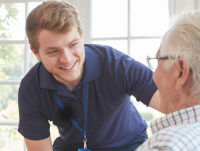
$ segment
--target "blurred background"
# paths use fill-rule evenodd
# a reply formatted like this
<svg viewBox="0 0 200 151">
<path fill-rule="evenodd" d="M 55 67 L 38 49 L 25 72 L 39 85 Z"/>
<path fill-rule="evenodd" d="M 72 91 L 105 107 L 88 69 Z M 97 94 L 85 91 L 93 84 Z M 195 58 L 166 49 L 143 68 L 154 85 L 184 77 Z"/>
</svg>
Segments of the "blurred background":
<svg viewBox="0 0 200 151">
<path fill-rule="evenodd" d="M 123 52 L 144 64 L 147 65 L 146 60 L 147 55 L 155 55 L 159 47 L 161 39 L 164 34 L 168 29 L 169 25 L 169 17 L 175 13 L 188 10 L 199 9 L 200 4 L 199 0 L 65 0 L 74 5 L 79 12 L 84 31 L 84 42 L 87 43 L 109 45 Z M 27 150 L 22 136 L 17 132 L 19 119 L 18 110 L 18 90 L 21 79 L 37 61 L 29 48 L 30 47 L 25 33 L 25 20 L 30 11 L 34 9 L 38 5 L 43 2 L 40 0 L 0 0 L 0 151 L 11 151 L 15 150 L 20 151 L 25 151 Z M 156 118 L 163 116 L 161 113 L 151 108 L 145 106 L 133 97 L 131 101 L 132 101 L 144 119 L 149 123 Z M 51 133 L 52 143 L 59 134 L 56 127 L 51 124 Z M 148 127 L 148 134 L 151 138 L 151 132 Z"/>
</svg>

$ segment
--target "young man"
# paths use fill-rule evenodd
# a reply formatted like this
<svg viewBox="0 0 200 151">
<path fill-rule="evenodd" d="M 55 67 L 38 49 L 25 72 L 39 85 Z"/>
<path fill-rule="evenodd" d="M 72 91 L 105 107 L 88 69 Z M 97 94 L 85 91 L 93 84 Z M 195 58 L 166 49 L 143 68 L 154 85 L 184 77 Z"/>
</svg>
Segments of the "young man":
<svg viewBox="0 0 200 151">
<path fill-rule="evenodd" d="M 138 151 L 200 151 L 200 79 L 200 11 L 183 12 L 175 15 L 172 19 L 172 26 L 170 30 L 166 33 L 161 44 L 159 51 L 157 52 L 158 66 L 154 74 L 154 80 L 158 88 L 160 96 L 161 101 L 160 106 L 167 115 L 152 122 L 151 127 L 153 133 L 152 137 L 138 148 Z"/>
<path fill-rule="evenodd" d="M 29 14 L 26 24 L 26 31 L 32 51 L 40 62 L 35 65 L 22 80 L 19 91 L 19 112 L 20 116 L 19 131 L 24 137 L 29 151 L 74 151 L 80 148 L 87 148 L 93 151 L 105 151 L 118 150 L 123 151 L 124 149 L 133 150 L 139 146 L 147 137 L 146 130 L 147 126 L 145 121 L 143 120 L 134 106 L 130 101 L 130 95 L 134 95 L 138 101 L 142 101 L 145 104 L 159 110 L 159 99 L 157 89 L 152 79 L 153 75 L 151 70 L 128 56 L 108 46 L 94 45 L 88 44 L 84 46 L 83 36 L 83 32 L 78 14 L 73 6 L 65 2 L 49 1 L 40 5 Z M 49 121 L 52 121 L 58 128 L 60 135 L 55 141 L 52 148 L 49 130 Z"/>
</svg>

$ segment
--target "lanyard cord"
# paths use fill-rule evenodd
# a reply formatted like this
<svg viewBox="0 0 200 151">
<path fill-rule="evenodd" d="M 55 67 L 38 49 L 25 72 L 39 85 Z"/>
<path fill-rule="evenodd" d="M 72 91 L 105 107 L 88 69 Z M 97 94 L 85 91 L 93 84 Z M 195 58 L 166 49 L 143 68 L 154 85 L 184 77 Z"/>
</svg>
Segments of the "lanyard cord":
<svg viewBox="0 0 200 151">
<path fill-rule="evenodd" d="M 88 140 L 87 139 L 86 134 L 86 125 L 87 117 L 88 103 L 88 97 L 89 83 L 85 83 L 84 85 L 83 83 L 83 105 L 84 119 L 84 141 Z"/>
<path fill-rule="evenodd" d="M 84 121 L 84 130 L 78 125 L 74 119 L 68 116 L 68 117 L 73 124 L 79 129 L 84 136 L 84 140 L 85 142 L 87 141 L 86 132 L 86 125 L 87 117 L 88 101 L 88 97 L 89 83 L 85 83 L 84 85 L 83 83 L 83 105 Z M 65 112 L 66 111 L 62 102 L 61 98 L 54 89 L 53 92 L 53 93 L 56 100 L 61 109 Z"/>
</svg>

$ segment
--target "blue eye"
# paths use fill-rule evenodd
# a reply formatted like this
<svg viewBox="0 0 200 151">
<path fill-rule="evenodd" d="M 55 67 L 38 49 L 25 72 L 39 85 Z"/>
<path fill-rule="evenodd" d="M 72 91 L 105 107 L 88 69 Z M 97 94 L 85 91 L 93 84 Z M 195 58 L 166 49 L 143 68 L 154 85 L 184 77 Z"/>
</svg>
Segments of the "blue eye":
<svg viewBox="0 0 200 151">
<path fill-rule="evenodd" d="M 75 43 L 70 46 L 73 47 L 78 43 Z"/>
<path fill-rule="evenodd" d="M 53 54 L 57 52 L 57 50 L 50 52 L 50 54 Z"/>
</svg>

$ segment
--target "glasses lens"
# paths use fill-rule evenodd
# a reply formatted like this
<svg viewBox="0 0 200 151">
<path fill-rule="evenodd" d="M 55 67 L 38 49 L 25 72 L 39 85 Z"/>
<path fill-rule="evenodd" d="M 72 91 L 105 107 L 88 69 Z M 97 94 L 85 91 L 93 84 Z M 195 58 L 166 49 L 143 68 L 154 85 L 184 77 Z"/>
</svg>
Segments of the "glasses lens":
<svg viewBox="0 0 200 151">
<path fill-rule="evenodd" d="M 148 66 L 154 71 L 155 71 L 158 65 L 158 61 L 155 56 L 148 56 L 147 59 Z"/>
<path fill-rule="evenodd" d="M 158 65 L 158 60 L 156 59 L 150 59 L 151 63 L 153 67 L 154 72 L 155 71 Z"/>
</svg>

